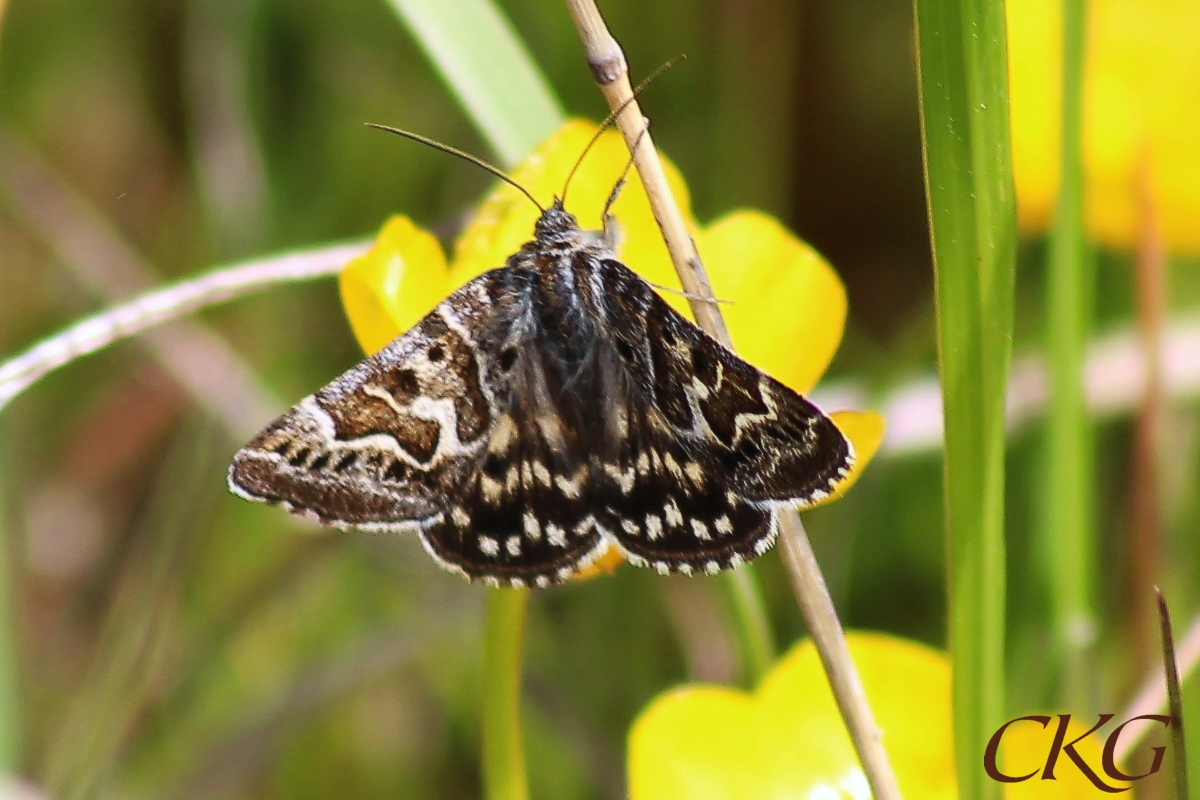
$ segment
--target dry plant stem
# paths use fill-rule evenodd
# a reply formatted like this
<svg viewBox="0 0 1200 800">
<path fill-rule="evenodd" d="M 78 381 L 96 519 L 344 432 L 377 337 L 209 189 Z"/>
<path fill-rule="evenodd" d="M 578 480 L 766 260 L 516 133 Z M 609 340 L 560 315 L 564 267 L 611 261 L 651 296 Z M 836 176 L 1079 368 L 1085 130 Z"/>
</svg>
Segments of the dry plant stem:
<svg viewBox="0 0 1200 800">
<path fill-rule="evenodd" d="M 606 26 L 593 0 L 566 0 L 586 51 L 590 69 L 611 109 L 622 109 L 615 121 L 630 148 L 652 208 L 699 327 L 732 350 L 732 344 L 694 244 L 668 184 L 646 122 L 633 95 L 624 54 Z M 798 514 L 791 510 L 780 513 L 781 547 L 801 610 L 827 673 L 835 697 L 861 761 L 875 800 L 897 800 L 901 794 L 880 740 L 880 734 L 864 694 L 837 615 Z"/>
<path fill-rule="evenodd" d="M 834 696 L 863 765 L 874 798 L 881 800 L 898 800 L 901 795 L 882 742 L 882 734 L 875 722 L 861 682 L 849 654 L 843 630 L 834 609 L 832 600 L 798 513 L 793 511 L 780 515 L 780 550 L 806 626 L 818 651 Z"/>
<path fill-rule="evenodd" d="M 1151 161 L 1147 151 L 1142 160 L 1140 175 L 1141 232 L 1134 277 L 1135 312 L 1145 376 L 1142 395 L 1135 422 L 1130 506 L 1129 595 L 1132 599 L 1130 640 L 1137 658 L 1138 674 L 1157 662 L 1155 640 L 1147 624 L 1153 617 L 1149 604 L 1160 563 L 1159 486 L 1160 468 L 1159 447 L 1165 407 L 1161 350 L 1165 311 L 1165 256 L 1152 189 Z"/>
</svg>

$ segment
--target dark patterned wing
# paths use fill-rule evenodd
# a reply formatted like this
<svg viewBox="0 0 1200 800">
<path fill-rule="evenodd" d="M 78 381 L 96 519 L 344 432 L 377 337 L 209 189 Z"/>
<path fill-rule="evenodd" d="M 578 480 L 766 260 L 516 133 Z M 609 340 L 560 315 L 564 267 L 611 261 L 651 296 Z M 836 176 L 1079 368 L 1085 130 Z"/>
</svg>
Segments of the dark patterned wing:
<svg viewBox="0 0 1200 800">
<path fill-rule="evenodd" d="M 565 580 L 575 571 L 591 563 L 606 547 L 591 509 L 588 465 L 577 449 L 557 450 L 531 415 L 518 408 L 500 418 L 478 471 L 452 501 L 444 516 L 422 529 L 422 540 L 433 557 L 470 578 L 482 578 L 486 583 L 544 587 Z"/>
<path fill-rule="evenodd" d="M 477 278 L 453 294 L 405 334 L 287 412 L 236 454 L 228 474 L 231 491 L 249 499 L 277 503 L 296 513 L 330 524 L 372 530 L 412 529 L 444 510 L 446 494 L 456 491 L 469 477 L 498 417 L 495 366 L 480 358 L 481 345 L 511 328 L 512 300 L 504 295 L 505 270 L 496 270 Z"/>
<path fill-rule="evenodd" d="M 606 260 L 600 269 L 611 349 L 628 382 L 625 401 L 614 410 L 615 430 L 598 479 L 600 523 L 612 533 L 632 562 L 646 562 L 659 571 L 714 572 L 762 554 L 774 543 L 777 507 L 810 505 L 825 497 L 847 473 L 854 459 L 850 443 L 829 419 L 807 400 L 732 354 L 677 313 L 640 278 L 615 260 Z"/>
<path fill-rule="evenodd" d="M 332 525 L 378 531 L 415 530 L 439 564 L 466 577 L 524 585 L 545 585 L 562 580 L 595 557 L 603 543 L 588 508 L 586 458 L 581 456 L 578 432 L 555 425 L 545 405 L 544 374 L 525 319 L 529 299 L 527 275 L 518 268 L 505 268 L 482 275 L 452 295 L 407 333 L 289 411 L 236 454 L 228 476 L 231 489 L 245 498 L 281 504 L 291 511 Z"/>
</svg>

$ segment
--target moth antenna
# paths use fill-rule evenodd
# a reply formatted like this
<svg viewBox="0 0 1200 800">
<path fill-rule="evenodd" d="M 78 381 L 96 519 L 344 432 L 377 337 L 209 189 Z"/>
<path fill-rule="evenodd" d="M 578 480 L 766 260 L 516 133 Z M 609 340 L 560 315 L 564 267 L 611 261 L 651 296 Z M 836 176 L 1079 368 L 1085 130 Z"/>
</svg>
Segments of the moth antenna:
<svg viewBox="0 0 1200 800">
<path fill-rule="evenodd" d="M 501 170 L 480 158 L 453 147 L 409 131 L 381 124 L 367 122 L 363 123 L 368 127 L 391 133 L 420 143 L 440 151 L 457 157 L 485 170 L 521 191 L 543 214 L 546 210 L 527 189 Z"/>
<path fill-rule="evenodd" d="M 647 281 L 650 286 L 656 289 L 680 296 L 686 299 L 710 303 L 715 303 L 723 305 L 735 305 L 736 301 L 726 299 L 716 298 L 700 297 L 681 290 Z"/>
<path fill-rule="evenodd" d="M 649 128 L 644 128 L 636 140 L 629 159 L 620 176 L 614 186 L 603 209 L 602 218 L 607 218 L 612 207 L 615 203 L 620 193 L 626 182 L 628 174 L 634 163 L 636 152 Z"/>
<path fill-rule="evenodd" d="M 600 136 L 608 127 L 612 125 L 617 117 L 630 103 L 634 102 L 649 85 L 664 73 L 686 57 L 685 55 L 680 55 L 665 63 L 656 69 L 640 83 L 633 91 L 632 95 L 615 110 L 611 111 L 598 128 L 572 167 L 565 181 L 562 193 L 562 202 L 564 206 L 571 181 L 588 153 L 598 140 Z"/>
</svg>

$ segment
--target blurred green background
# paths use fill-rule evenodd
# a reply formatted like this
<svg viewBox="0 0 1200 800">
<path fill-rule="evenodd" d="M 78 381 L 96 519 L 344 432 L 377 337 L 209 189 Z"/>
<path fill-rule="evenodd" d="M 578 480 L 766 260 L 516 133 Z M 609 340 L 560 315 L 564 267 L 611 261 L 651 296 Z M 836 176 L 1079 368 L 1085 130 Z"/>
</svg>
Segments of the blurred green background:
<svg viewBox="0 0 1200 800">
<path fill-rule="evenodd" d="M 331 533 L 227 494 L 224 469 L 246 432 L 202 409 L 141 343 L 124 343 L 52 375 L 0 414 L 0 510 L 12 627 L 2 662 L 15 665 L 19 704 L 4 703 L 3 764 L 62 797 L 260 798 L 477 797 L 479 660 L 484 590 L 437 570 L 414 539 Z M 386 2 L 240 0 L 9 0 L 0 32 L 0 354 L 12 354 L 115 298 L 237 258 L 369 236 L 398 210 L 450 239 L 490 180 L 453 158 L 364 129 L 364 120 L 397 125 L 488 157 L 487 148 Z M 644 94 L 658 144 L 687 177 L 701 221 L 742 205 L 768 210 L 822 252 L 844 277 L 851 304 L 845 340 L 826 382 L 880 403 L 935 369 L 933 293 L 921 161 L 911 7 L 901 0 L 609 0 L 602 7 L 638 78 L 681 53 L 688 56 Z M 708 577 L 666 579 L 625 566 L 617 574 L 534 594 L 527 645 L 525 728 L 535 797 L 622 798 L 624 734 L 637 711 L 655 694 L 686 679 L 738 682 L 741 668 L 722 586 Z M 1200 604 L 1195 400 L 1167 404 L 1154 538 L 1131 545 L 1133 422 L 1127 408 L 1096 424 L 1097 607 L 1100 619 L 1088 700 L 1091 712 L 1122 709 L 1155 656 L 1137 556 L 1168 594 L 1181 630 Z M 941 465 L 934 448 L 883 452 L 848 498 L 804 517 L 846 626 L 878 629 L 945 646 Z M 212 377 L 221 386 L 244 381 L 269 415 L 240 422 L 251 429 L 360 359 L 331 279 L 273 289 L 197 317 L 248 369 Z M 1012 437 L 1009 462 L 1009 698 L 1013 716 L 1053 707 L 1064 694 L 1048 628 L 1046 556 L 1039 544 L 1041 433 L 1034 423 Z M 599 119 L 605 112 L 564 6 L 533 0 L 500 3 L 569 113 Z M 1133 324 L 1133 253 L 1097 250 L 1096 329 Z M 1018 261 L 1017 355 L 1037 347 L 1042 330 L 1043 241 L 1031 234 Z M 804 633 L 777 555 L 759 561 L 775 632 L 787 644 Z M 68 201 L 80 204 L 142 257 L 139 273 L 57 213 Z M 1200 295 L 1195 256 L 1172 255 L 1168 282 L 1171 314 L 1194 312 Z"/>
</svg>

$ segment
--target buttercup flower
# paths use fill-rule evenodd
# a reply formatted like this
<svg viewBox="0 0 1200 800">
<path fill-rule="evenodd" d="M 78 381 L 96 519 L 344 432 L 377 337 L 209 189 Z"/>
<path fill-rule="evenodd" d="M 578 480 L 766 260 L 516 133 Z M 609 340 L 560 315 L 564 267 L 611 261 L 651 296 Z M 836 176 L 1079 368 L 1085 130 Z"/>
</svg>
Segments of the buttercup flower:
<svg viewBox="0 0 1200 800">
<path fill-rule="evenodd" d="M 1200 253 L 1200 107 L 1196 102 L 1196 89 L 1200 84 L 1200 48 L 1196 42 L 1200 24 L 1200 4 L 1192 0 L 1091 0 L 1087 4 L 1087 49 L 1084 79 L 1083 142 L 1088 230 L 1097 239 L 1110 247 L 1131 248 L 1138 242 L 1141 173 L 1148 169 L 1152 195 L 1167 247 L 1178 252 Z M 1007 4 L 1013 156 L 1020 222 L 1026 230 L 1044 230 L 1052 217 L 1058 189 L 1061 83 L 1061 4 L 1039 0 L 1010 0 Z"/>
<path fill-rule="evenodd" d="M 841 339 L 847 307 L 845 290 L 836 274 L 822 258 L 771 217 L 752 211 L 733 212 L 704 229 L 691 220 L 687 188 L 673 165 L 665 163 L 668 178 L 687 219 L 717 298 L 729 302 L 721 306 L 739 355 L 801 394 L 810 391 L 830 362 Z M 365 352 L 374 353 L 418 321 L 450 293 L 487 270 L 503 266 L 507 258 L 531 237 L 539 211 L 515 188 L 501 183 L 483 202 L 472 221 L 458 238 L 449 264 L 438 241 L 402 215 L 388 220 L 371 251 L 349 263 L 340 280 L 343 302 L 353 330 Z M 686 317 L 692 317 L 639 179 L 632 173 L 612 210 L 621 227 L 620 259 L 647 280 L 664 290 L 663 297 Z M 630 156 L 619 134 L 611 131 L 602 134 L 579 168 L 568 190 L 567 207 L 585 228 L 600 229 L 604 204 Z M 595 132 L 595 124 L 571 120 L 512 172 L 511 177 L 547 206 L 564 188 L 565 177 Z M 883 418 L 871 412 L 836 412 L 831 418 L 853 443 L 858 458 L 851 474 L 825 502 L 840 495 L 855 481 L 883 438 Z M 613 566 L 621 560 L 615 555 L 599 565 Z"/>
<path fill-rule="evenodd" d="M 670 690 L 650 703 L 636 719 L 629 736 L 628 776 L 631 800 L 867 800 L 871 794 L 812 643 L 806 639 L 781 658 L 753 693 L 717 685 L 690 685 Z M 925 646 L 882 634 L 848 632 L 848 644 L 904 797 L 926 800 L 952 800 L 957 797 L 953 754 L 950 662 L 945 654 Z M 1012 726 L 1004 735 L 1002 758 L 1006 774 L 1020 776 L 1042 766 L 1055 731 L 1029 724 Z M 1007 798 L 1070 800 L 1097 797 L 1097 791 L 1064 755 L 1052 781 L 1031 780 L 1008 786 Z M 1075 747 L 1089 764 L 1100 765 L 1100 747 L 1090 737 Z"/>
</svg>

